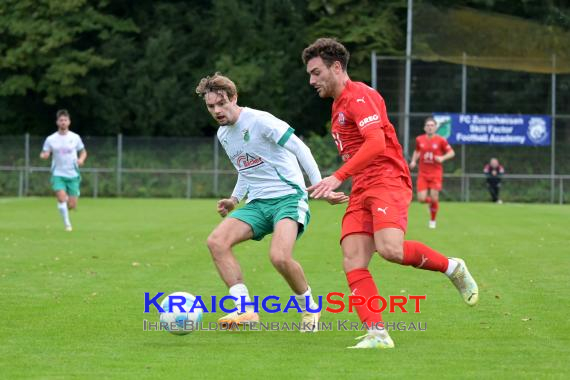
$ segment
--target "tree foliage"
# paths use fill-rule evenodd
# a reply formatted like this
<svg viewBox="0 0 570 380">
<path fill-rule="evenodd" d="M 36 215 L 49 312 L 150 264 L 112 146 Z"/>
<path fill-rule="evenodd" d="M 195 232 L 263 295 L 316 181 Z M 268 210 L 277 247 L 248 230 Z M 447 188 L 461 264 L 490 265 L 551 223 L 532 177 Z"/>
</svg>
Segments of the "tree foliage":
<svg viewBox="0 0 570 380">
<path fill-rule="evenodd" d="M 113 134 L 182 136 L 211 135 L 216 129 L 201 100 L 193 91 L 201 77 L 220 71 L 234 79 L 238 86 L 240 105 L 266 110 L 287 121 L 301 134 L 324 134 L 330 114 L 330 101 L 322 101 L 308 84 L 308 77 L 300 58 L 302 49 L 317 37 L 326 36 L 336 37 L 348 46 L 352 56 L 349 68 L 352 78 L 369 81 L 370 53 L 373 49 L 379 54 L 402 54 L 405 46 L 406 0 L 252 0 L 248 1 L 230 0 L 3 0 L 0 5 L 0 134 L 29 133 L 43 134 L 51 132 L 56 108 L 67 108 L 72 112 L 73 128 L 84 134 L 97 135 Z M 492 10 L 508 7 L 513 14 L 563 26 L 568 25 L 568 11 L 552 0 L 540 5 L 540 1 L 509 2 L 505 0 L 448 1 L 448 6 L 462 5 Z"/>
</svg>

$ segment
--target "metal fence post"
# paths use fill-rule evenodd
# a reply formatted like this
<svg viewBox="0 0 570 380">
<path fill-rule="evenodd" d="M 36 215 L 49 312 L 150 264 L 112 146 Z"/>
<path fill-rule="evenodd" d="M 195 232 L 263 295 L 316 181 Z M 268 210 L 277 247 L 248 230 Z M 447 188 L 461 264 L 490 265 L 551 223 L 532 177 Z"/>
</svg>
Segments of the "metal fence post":
<svg viewBox="0 0 570 380">
<path fill-rule="evenodd" d="M 564 204 L 564 177 L 563 179 L 561 175 L 560 178 L 560 189 L 557 190 L 561 193 L 559 194 L 558 195 L 558 203 L 563 204 Z"/>
<path fill-rule="evenodd" d="M 24 189 L 24 178 L 25 174 L 24 171 L 26 170 L 20 170 L 19 173 L 19 182 L 18 197 L 23 197 Z"/>
<path fill-rule="evenodd" d="M 555 161 L 556 155 L 556 56 L 554 53 L 552 56 L 552 63 L 551 86 L 551 109 L 552 119 L 551 142 L 551 196 L 551 203 L 554 203 L 555 193 L 555 183 L 556 165 Z"/>
<path fill-rule="evenodd" d="M 192 189 L 192 181 L 191 172 L 187 172 L 187 187 L 186 196 L 189 200 L 190 199 L 192 194 L 191 195 Z"/>
<path fill-rule="evenodd" d="M 117 196 L 120 197 L 122 192 L 122 148 L 123 142 L 122 135 L 120 132 L 117 136 L 117 153 L 116 184 L 116 188 Z"/>
<path fill-rule="evenodd" d="M 467 56 L 465 52 L 463 52 L 462 63 L 462 82 L 461 111 L 464 115 L 466 113 L 467 105 L 467 71 L 466 60 Z M 461 148 L 461 170 L 462 174 L 461 181 L 461 194 L 462 200 L 466 201 L 466 183 L 465 177 L 466 173 L 466 145 L 462 143 Z"/>
<path fill-rule="evenodd" d="M 98 196 L 98 170 L 95 169 L 93 172 L 93 198 L 97 198 Z"/>
<path fill-rule="evenodd" d="M 218 140 L 216 135 L 215 134 L 213 139 L 214 149 L 214 160 L 213 164 L 214 164 L 213 192 L 214 196 L 218 196 L 219 185 L 218 180 L 219 182 L 219 175 L 218 171 L 219 161 L 219 145 Z"/>
<path fill-rule="evenodd" d="M 409 157 L 409 145 L 410 123 L 410 112 L 411 90 L 411 86 L 412 44 L 413 1 L 414 0 L 408 0 L 407 17 L 406 49 L 405 79 L 405 96 L 404 115 L 404 156 L 407 161 Z"/>
<path fill-rule="evenodd" d="M 377 56 L 375 51 L 372 51 L 371 56 L 371 87 L 377 90 Z"/>
<path fill-rule="evenodd" d="M 30 134 L 26 132 L 25 137 L 25 163 L 24 184 L 24 190 L 23 192 L 26 197 L 28 194 L 29 188 L 29 184 L 30 162 Z"/>
</svg>

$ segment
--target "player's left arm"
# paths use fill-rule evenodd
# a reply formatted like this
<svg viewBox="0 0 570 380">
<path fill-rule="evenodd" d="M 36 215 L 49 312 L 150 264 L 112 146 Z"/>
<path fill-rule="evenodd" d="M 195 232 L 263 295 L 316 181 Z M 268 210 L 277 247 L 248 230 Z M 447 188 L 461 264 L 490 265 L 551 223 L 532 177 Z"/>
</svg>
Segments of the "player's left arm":
<svg viewBox="0 0 570 380">
<path fill-rule="evenodd" d="M 451 159 L 455 157 L 455 153 L 453 149 L 445 139 L 442 143 L 443 147 L 442 146 L 444 152 L 446 153 L 441 156 L 437 156 L 433 158 L 437 161 L 437 162 L 442 163 L 447 160 Z"/>
<path fill-rule="evenodd" d="M 311 184 L 314 185 L 320 182 L 322 179 L 318 165 L 315 160 L 313 156 L 309 147 L 298 137 L 293 133 L 282 146 L 289 151 L 295 155 L 301 166 L 309 178 Z"/>
<path fill-rule="evenodd" d="M 79 166 L 83 166 L 85 161 L 87 157 L 87 152 L 83 143 L 80 137 L 79 136 L 78 141 L 76 147 L 76 149 L 79 153 L 79 157 L 77 163 Z"/>
<path fill-rule="evenodd" d="M 77 162 L 79 166 L 83 166 L 85 161 L 87 157 L 87 152 L 85 148 L 80 151 L 78 160 Z"/>
<path fill-rule="evenodd" d="M 359 97 L 365 102 L 358 102 L 353 99 L 349 105 L 349 115 L 355 122 L 360 132 L 364 139 L 364 142 L 356 153 L 340 168 L 331 176 L 325 178 L 319 184 L 311 186 L 308 190 L 312 192 L 310 196 L 317 199 L 330 196 L 331 192 L 336 189 L 347 179 L 367 167 L 370 163 L 374 159 L 385 152 L 386 148 L 385 134 L 382 127 L 388 123 L 387 114 L 384 104 L 377 104 L 377 101 L 370 96 Z"/>
</svg>

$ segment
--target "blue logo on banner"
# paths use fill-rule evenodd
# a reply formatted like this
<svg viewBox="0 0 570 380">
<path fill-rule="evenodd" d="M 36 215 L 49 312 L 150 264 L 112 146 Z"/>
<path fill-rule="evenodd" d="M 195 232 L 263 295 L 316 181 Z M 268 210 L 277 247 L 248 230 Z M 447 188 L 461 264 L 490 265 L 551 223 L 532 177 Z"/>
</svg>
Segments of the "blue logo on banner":
<svg viewBox="0 0 570 380">
<path fill-rule="evenodd" d="M 471 144 L 537 146 L 549 146 L 551 141 L 551 117 L 544 115 L 520 115 L 498 114 L 463 114 L 448 113 L 444 114 L 433 114 L 438 126 L 438 134 L 447 138 L 450 144 Z"/>
</svg>

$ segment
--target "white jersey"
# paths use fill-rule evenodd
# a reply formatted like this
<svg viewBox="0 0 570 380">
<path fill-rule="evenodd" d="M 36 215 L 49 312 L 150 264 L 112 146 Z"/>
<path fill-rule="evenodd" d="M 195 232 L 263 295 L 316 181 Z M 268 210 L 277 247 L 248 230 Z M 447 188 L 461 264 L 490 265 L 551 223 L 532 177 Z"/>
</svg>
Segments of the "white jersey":
<svg viewBox="0 0 570 380">
<path fill-rule="evenodd" d="M 85 149 L 84 145 L 79 135 L 68 130 L 66 134 L 62 134 L 56 132 L 46 138 L 42 150 L 45 151 L 51 152 L 52 156 L 52 160 L 51 171 L 53 176 L 58 176 L 72 178 L 79 176 L 79 170 L 77 162 L 78 158 L 77 152 Z"/>
<path fill-rule="evenodd" d="M 236 125 L 222 126 L 218 129 L 217 136 L 238 173 L 238 183 L 233 195 L 240 199 L 247 193 L 247 202 L 257 199 L 275 198 L 292 194 L 297 194 L 305 198 L 307 195 L 305 181 L 296 156 L 284 147 L 295 131 L 285 122 L 266 112 L 244 107 L 241 111 Z"/>
</svg>

